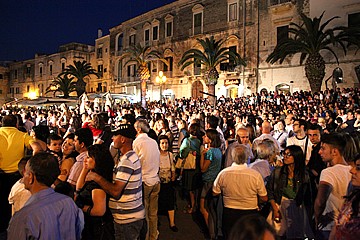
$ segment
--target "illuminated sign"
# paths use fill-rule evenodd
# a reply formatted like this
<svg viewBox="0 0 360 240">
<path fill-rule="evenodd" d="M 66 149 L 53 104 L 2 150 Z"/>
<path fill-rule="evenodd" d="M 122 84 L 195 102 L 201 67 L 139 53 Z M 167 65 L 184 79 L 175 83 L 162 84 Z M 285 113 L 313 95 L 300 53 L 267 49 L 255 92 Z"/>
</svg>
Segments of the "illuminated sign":
<svg viewBox="0 0 360 240">
<path fill-rule="evenodd" d="M 224 84 L 224 86 L 235 85 L 239 85 L 240 83 L 240 79 L 225 79 Z"/>
</svg>

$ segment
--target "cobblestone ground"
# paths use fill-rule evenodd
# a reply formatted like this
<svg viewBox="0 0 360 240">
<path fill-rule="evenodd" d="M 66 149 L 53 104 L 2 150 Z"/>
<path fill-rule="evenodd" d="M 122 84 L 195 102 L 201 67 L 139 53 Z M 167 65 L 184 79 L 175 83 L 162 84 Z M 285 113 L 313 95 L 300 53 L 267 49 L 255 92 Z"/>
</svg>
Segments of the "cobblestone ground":
<svg viewBox="0 0 360 240">
<path fill-rule="evenodd" d="M 202 230 L 203 226 L 203 222 L 202 222 L 200 213 L 191 214 L 187 214 L 183 212 L 183 210 L 187 204 L 186 201 L 181 199 L 177 193 L 177 209 L 175 212 L 175 223 L 179 230 L 178 232 L 173 232 L 169 227 L 168 219 L 166 214 L 159 214 L 159 240 L 197 240 L 208 239 L 204 235 Z"/>
</svg>

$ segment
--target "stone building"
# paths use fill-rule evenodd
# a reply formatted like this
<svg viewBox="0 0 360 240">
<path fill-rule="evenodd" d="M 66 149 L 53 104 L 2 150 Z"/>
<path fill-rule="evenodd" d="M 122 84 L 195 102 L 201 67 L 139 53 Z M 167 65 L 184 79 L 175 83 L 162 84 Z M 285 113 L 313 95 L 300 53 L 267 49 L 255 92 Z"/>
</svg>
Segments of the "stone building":
<svg viewBox="0 0 360 240">
<path fill-rule="evenodd" d="M 9 70 L 8 65 L 6 62 L 2 62 L 1 64 L 0 62 L 0 106 L 5 103 L 8 90 L 8 84 Z"/>
<path fill-rule="evenodd" d="M 136 65 L 132 63 L 125 65 L 128 59 L 121 59 L 124 50 L 133 44 L 146 45 L 161 52 L 169 63 L 169 67 L 159 61 L 149 64 L 151 75 L 147 87 L 147 96 L 149 100 L 160 100 L 160 86 L 155 80 L 160 70 L 168 79 L 162 87 L 163 97 L 207 97 L 201 93 L 208 91 L 200 65 L 192 65 L 181 71 L 178 63 L 186 49 L 199 47 L 196 39 L 214 36 L 217 40 L 222 39 L 230 50 L 238 52 L 248 62 L 246 67 L 238 68 L 230 62 L 224 63 L 219 66 L 220 77 L 215 89 L 217 96 L 236 97 L 262 91 L 272 91 L 279 90 L 287 92 L 311 89 L 305 75 L 304 66 L 299 65 L 299 54 L 287 58 L 283 64 L 270 64 L 265 61 L 280 39 L 288 37 L 289 22 L 300 23 L 299 12 L 303 12 L 312 18 L 320 16 L 325 10 L 324 21 L 334 16 L 341 16 L 333 24 L 360 26 L 360 0 L 191 0 L 178 0 L 123 22 L 109 30 L 109 34 L 103 36 L 100 30 L 94 47 L 80 44 L 70 44 L 60 47 L 60 52 L 50 55 L 36 55 L 34 59 L 10 64 L 10 77 L 9 94 L 13 97 L 19 97 L 33 88 L 42 95 L 52 79 L 67 65 L 79 57 L 89 62 L 102 75 L 99 79 L 92 77 L 87 80 L 87 92 L 101 92 L 124 93 L 137 96 L 140 101 L 140 82 L 136 75 Z M 355 55 L 355 49 L 351 48 L 345 56 L 339 49 L 335 50 L 339 58 L 339 66 L 330 54 L 323 54 L 326 63 L 326 73 L 322 89 L 325 89 L 325 80 L 330 78 L 335 67 L 342 67 L 344 81 L 338 87 L 353 87 L 358 86 L 360 74 L 360 54 Z"/>
<path fill-rule="evenodd" d="M 94 53 L 94 48 L 93 46 L 77 43 L 68 43 L 70 44 L 61 45 L 58 52 L 51 54 L 35 54 L 35 58 L 23 61 L 13 62 L 9 64 L 9 79 L 7 95 L 7 100 L 10 100 L 26 98 L 32 98 L 46 96 L 52 96 L 52 93 L 46 94 L 46 90 L 54 78 L 56 78 L 68 65 L 73 64 L 73 60 L 80 61 L 85 60 L 89 63 Z M 89 82 L 90 78 L 86 80 Z"/>
<path fill-rule="evenodd" d="M 110 30 L 110 50 L 114 83 L 112 89 L 116 92 L 123 92 L 140 96 L 140 85 L 135 76 L 137 66 L 131 65 L 123 66 L 124 60 L 119 60 L 124 50 L 132 44 L 142 43 L 162 52 L 170 63 L 169 67 L 159 62 L 152 63 L 150 67 L 151 73 L 147 93 L 149 99 L 156 100 L 160 99 L 159 86 L 154 80 L 161 69 L 168 79 L 164 86 L 165 90 L 165 95 L 179 97 L 193 97 L 204 96 L 200 91 L 207 91 L 200 66 L 189 66 L 182 72 L 177 65 L 183 53 L 188 49 L 198 47 L 195 39 L 213 36 L 217 39 L 224 39 L 225 45 L 245 58 L 247 62 L 246 68 L 238 69 L 230 63 L 224 63 L 219 66 L 220 77 L 216 89 L 217 96 L 234 97 L 263 90 L 270 91 L 278 90 L 287 91 L 309 90 L 310 86 L 305 76 L 304 66 L 299 64 L 299 55 L 294 55 L 282 64 L 268 64 L 265 60 L 281 39 L 288 36 L 289 22 L 300 23 L 299 11 L 303 12 L 311 17 L 319 16 L 325 10 L 324 21 L 338 14 L 341 18 L 333 23 L 343 25 L 354 24 L 360 24 L 360 1 L 356 0 L 335 1 L 301 0 L 296 1 L 284 0 L 229 0 L 225 1 L 213 0 L 180 0 L 148 12 L 124 22 Z M 340 51 L 336 50 L 344 76 L 344 82 L 339 87 L 357 87 L 358 79 L 354 68 L 360 64 L 360 55 L 355 55 L 355 50 L 351 48 L 346 56 Z M 326 75 L 324 80 L 330 76 L 337 65 L 334 58 L 329 55 L 324 55 L 326 63 Z"/>
</svg>

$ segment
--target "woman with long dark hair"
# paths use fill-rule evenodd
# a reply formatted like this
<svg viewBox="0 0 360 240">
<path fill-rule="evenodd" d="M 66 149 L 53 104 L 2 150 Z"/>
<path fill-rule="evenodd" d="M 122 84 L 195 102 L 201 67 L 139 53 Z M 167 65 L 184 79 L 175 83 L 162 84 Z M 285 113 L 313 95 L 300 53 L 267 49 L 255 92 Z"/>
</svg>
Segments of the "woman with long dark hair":
<svg viewBox="0 0 360 240">
<path fill-rule="evenodd" d="M 85 226 L 82 235 L 82 239 L 114 239 L 114 231 L 113 218 L 108 205 L 109 197 L 101 187 L 94 181 L 85 181 L 87 173 L 91 171 L 95 172 L 110 182 L 113 180 L 113 172 L 114 162 L 108 149 L 104 145 L 96 144 L 90 146 L 88 149 L 88 153 L 87 157 L 84 161 L 84 165 L 76 186 L 76 193 L 75 201 L 79 208 L 83 209 L 85 220 Z"/>
<path fill-rule="evenodd" d="M 311 216 L 311 207 L 313 206 L 311 194 L 310 179 L 305 167 L 305 156 L 300 146 L 292 145 L 285 148 L 283 156 L 284 165 L 280 168 L 275 169 L 272 173 L 269 181 L 266 186 L 270 203 L 272 208 L 272 219 L 274 222 L 275 229 L 277 230 L 278 235 L 293 239 L 299 238 L 302 239 L 307 237 L 311 239 L 313 235 L 309 222 L 308 216 Z"/>
</svg>

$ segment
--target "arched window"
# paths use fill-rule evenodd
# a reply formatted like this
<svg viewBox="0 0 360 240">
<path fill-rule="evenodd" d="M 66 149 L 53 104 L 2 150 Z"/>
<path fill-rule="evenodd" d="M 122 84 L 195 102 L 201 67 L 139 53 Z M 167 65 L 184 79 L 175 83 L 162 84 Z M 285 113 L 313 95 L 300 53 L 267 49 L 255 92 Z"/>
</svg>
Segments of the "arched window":
<svg viewBox="0 0 360 240">
<path fill-rule="evenodd" d="M 123 48 L 123 33 L 122 33 L 118 35 L 117 42 L 117 51 L 121 51 Z"/>
</svg>

